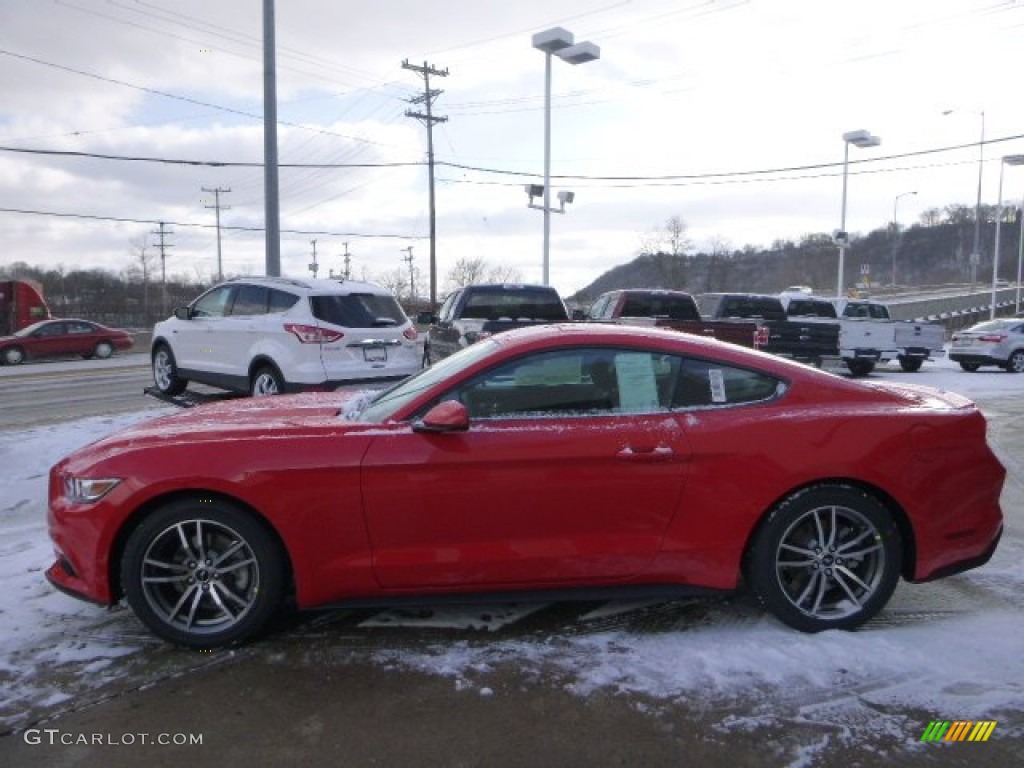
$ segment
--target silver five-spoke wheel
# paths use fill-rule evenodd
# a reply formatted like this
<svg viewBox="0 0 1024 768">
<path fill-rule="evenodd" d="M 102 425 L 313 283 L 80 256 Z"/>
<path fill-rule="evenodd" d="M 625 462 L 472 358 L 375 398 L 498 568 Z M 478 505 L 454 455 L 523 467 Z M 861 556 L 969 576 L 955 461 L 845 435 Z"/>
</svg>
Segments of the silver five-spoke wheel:
<svg viewBox="0 0 1024 768">
<path fill-rule="evenodd" d="M 813 632 L 831 628 L 851 629 L 870 619 L 889 599 L 900 575 L 902 551 L 899 532 L 892 515 L 876 498 L 855 487 L 830 484 L 802 490 L 789 497 L 769 514 L 754 537 L 746 562 L 746 576 L 759 600 L 783 622 L 800 630 Z"/>
<path fill-rule="evenodd" d="M 211 648 L 247 639 L 261 628 L 280 602 L 282 591 L 282 563 L 277 544 L 264 526 L 248 513 L 227 500 L 198 498 L 171 503 L 143 520 L 128 539 L 122 564 L 122 580 L 127 600 L 139 618 L 161 637 L 190 647 Z"/>
</svg>

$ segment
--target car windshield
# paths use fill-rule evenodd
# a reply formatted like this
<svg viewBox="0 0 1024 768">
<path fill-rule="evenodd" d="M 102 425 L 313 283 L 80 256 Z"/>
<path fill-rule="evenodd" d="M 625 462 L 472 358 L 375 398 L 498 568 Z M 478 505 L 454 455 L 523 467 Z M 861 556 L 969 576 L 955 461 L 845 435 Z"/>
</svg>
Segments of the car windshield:
<svg viewBox="0 0 1024 768">
<path fill-rule="evenodd" d="M 469 346 L 389 388 L 382 391 L 363 408 L 347 415 L 346 418 L 369 423 L 380 423 L 390 420 L 396 412 L 420 395 L 423 391 L 473 365 L 497 351 L 499 343 L 491 338 Z"/>
<path fill-rule="evenodd" d="M 48 320 L 35 323 L 16 332 L 12 335 L 19 337 L 25 337 L 30 335 L 37 330 L 51 321 Z"/>
</svg>

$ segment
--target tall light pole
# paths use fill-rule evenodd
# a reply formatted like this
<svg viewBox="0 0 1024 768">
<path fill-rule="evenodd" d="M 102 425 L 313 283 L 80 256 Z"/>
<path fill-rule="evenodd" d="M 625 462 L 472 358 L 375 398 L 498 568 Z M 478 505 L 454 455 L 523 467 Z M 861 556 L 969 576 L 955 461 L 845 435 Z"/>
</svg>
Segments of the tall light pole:
<svg viewBox="0 0 1024 768">
<path fill-rule="evenodd" d="M 948 115 L 958 111 L 966 111 L 980 117 L 980 125 L 981 129 L 979 145 L 979 158 L 977 192 L 975 211 L 975 220 L 973 246 L 970 262 L 972 266 L 972 285 L 974 281 L 974 273 L 981 260 L 980 242 L 981 222 L 981 203 L 984 160 L 985 132 L 985 111 L 980 111 L 947 109 L 941 114 Z"/>
<path fill-rule="evenodd" d="M 899 226 L 897 213 L 899 200 L 905 196 L 916 195 L 918 191 L 910 191 L 896 195 L 894 200 L 893 211 L 893 234 L 892 263 L 892 286 L 895 287 L 896 283 L 896 265 L 897 245 L 899 241 Z"/>
<path fill-rule="evenodd" d="M 1018 258 L 1016 282 L 1015 311 L 1017 316 L 1020 316 L 1021 310 L 1021 293 L 1022 265 L 1024 265 L 1024 198 L 1022 198 L 1022 205 L 1020 213 L 1020 226 L 1018 250 Z"/>
<path fill-rule="evenodd" d="M 1002 200 L 1003 178 L 1005 165 L 1024 165 L 1024 155 L 1005 156 L 1001 159 L 998 189 L 995 239 L 993 259 L 993 270 L 991 296 L 990 319 L 994 319 L 996 315 L 998 271 L 1000 252 L 1000 244 L 1001 224 L 1004 208 Z M 1019 276 L 1017 294 L 1019 311 Z M 1020 271 L 1020 266 L 1018 262 L 1018 276 Z"/>
<path fill-rule="evenodd" d="M 836 297 L 841 298 L 843 294 L 843 285 L 845 250 L 849 242 L 849 237 L 846 227 L 847 197 L 847 188 L 849 157 L 849 148 L 851 144 L 860 148 L 865 148 L 879 146 L 881 142 L 880 137 L 871 134 L 866 129 L 843 133 L 844 149 L 841 224 L 834 237 L 839 250 L 837 289 Z"/>
<path fill-rule="evenodd" d="M 600 58 L 600 48 L 589 41 L 575 44 L 572 32 L 557 27 L 532 35 L 532 46 L 545 53 L 544 151 L 543 232 L 543 252 L 542 283 L 547 286 L 550 281 L 550 220 L 551 208 L 550 204 L 551 122 L 551 80 L 552 54 L 569 63 L 574 65 L 596 60 Z"/>
</svg>

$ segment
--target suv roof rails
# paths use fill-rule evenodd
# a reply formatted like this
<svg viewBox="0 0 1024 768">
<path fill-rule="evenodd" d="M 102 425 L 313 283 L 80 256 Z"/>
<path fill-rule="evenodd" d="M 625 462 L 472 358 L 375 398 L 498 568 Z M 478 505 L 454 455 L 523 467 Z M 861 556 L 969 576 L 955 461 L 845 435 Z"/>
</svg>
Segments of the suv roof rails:
<svg viewBox="0 0 1024 768">
<path fill-rule="evenodd" d="M 296 287 L 309 289 L 313 287 L 306 281 L 300 279 L 275 276 L 238 276 L 227 279 L 226 282 L 246 281 L 244 282 L 261 281 L 291 285 Z"/>
</svg>

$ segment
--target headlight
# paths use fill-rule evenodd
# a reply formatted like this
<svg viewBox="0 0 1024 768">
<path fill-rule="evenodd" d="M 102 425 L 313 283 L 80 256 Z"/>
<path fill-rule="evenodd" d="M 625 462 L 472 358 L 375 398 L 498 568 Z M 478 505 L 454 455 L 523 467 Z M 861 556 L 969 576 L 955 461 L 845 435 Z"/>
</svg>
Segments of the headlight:
<svg viewBox="0 0 1024 768">
<path fill-rule="evenodd" d="M 67 476 L 64 480 L 64 496 L 71 501 L 81 503 L 91 503 L 96 502 L 116 487 L 122 480 L 118 478 L 102 479 L 92 479 Z"/>
</svg>

